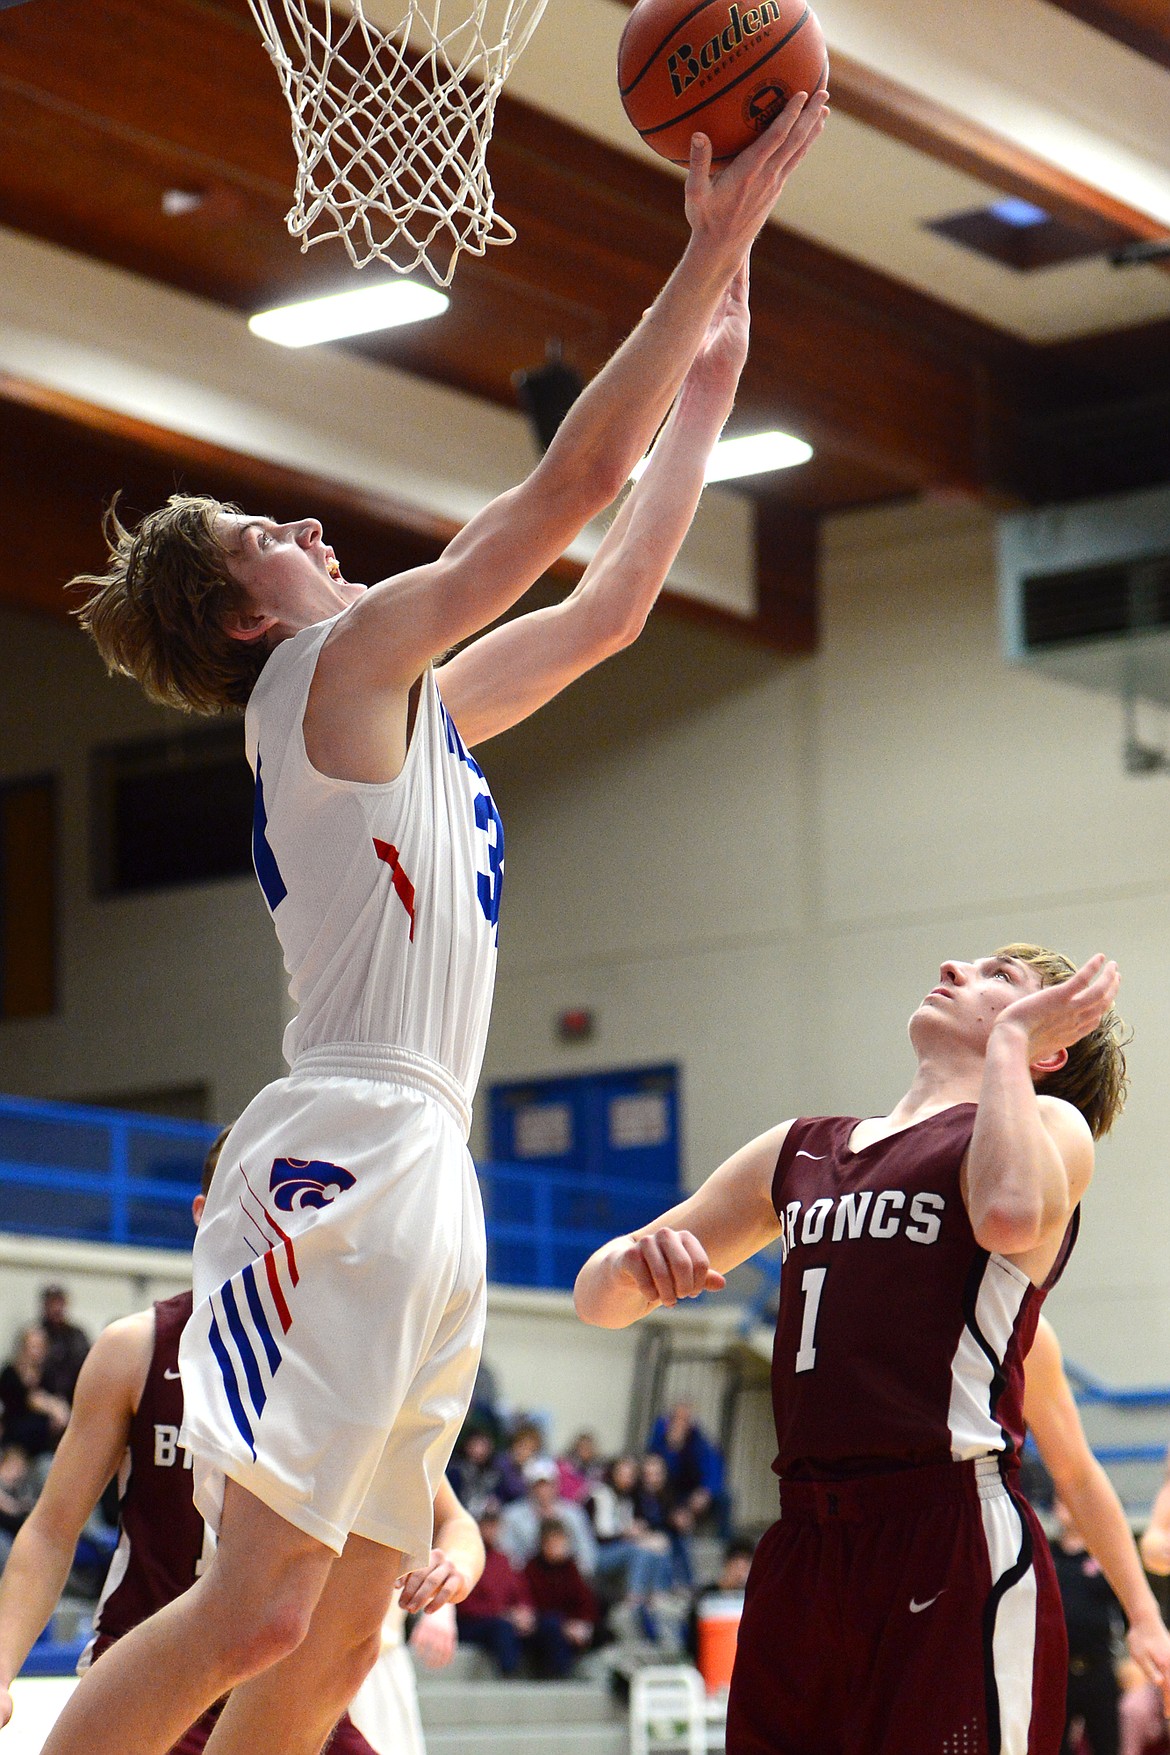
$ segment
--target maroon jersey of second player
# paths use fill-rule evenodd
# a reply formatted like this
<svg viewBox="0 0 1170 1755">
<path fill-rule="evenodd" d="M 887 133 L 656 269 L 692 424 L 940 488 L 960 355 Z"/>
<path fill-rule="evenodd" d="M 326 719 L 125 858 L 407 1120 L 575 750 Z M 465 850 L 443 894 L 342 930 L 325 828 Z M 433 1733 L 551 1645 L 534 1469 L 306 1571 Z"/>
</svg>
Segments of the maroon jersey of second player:
<svg viewBox="0 0 1170 1755">
<path fill-rule="evenodd" d="M 95 1634 L 105 1642 L 120 1637 L 188 1589 L 195 1580 L 204 1555 L 205 1525 L 192 1500 L 189 1454 L 179 1448 L 178 1437 L 183 1415 L 183 1399 L 178 1366 L 179 1337 L 192 1309 L 192 1294 L 188 1292 L 154 1304 L 155 1336 L 151 1360 L 137 1410 L 131 1423 L 127 1450 L 119 1478 L 120 1537 L 95 1618 Z"/>
<path fill-rule="evenodd" d="M 183 1400 L 178 1361 L 179 1338 L 193 1308 L 191 1291 L 154 1304 L 154 1344 L 145 1382 L 131 1425 L 127 1450 L 119 1476 L 120 1538 L 95 1616 L 95 1634 L 78 1667 L 97 1659 L 114 1642 L 193 1585 L 210 1547 L 204 1522 L 194 1505 L 190 1456 L 177 1443 L 183 1416 Z M 192 1725 L 170 1755 L 201 1755 L 221 1709 L 218 1703 Z M 329 1746 L 334 1755 L 376 1755 L 347 1715 L 340 1723 Z"/>
<path fill-rule="evenodd" d="M 1034 1336 L 1044 1294 L 1060 1275 L 1076 1237 L 1075 1213 L 1046 1286 L 1038 1289 L 1017 1266 L 977 1244 L 963 1200 L 960 1175 L 975 1123 L 975 1104 L 956 1105 L 855 1152 L 850 1146 L 858 1118 L 802 1118 L 791 1125 L 778 1159 L 771 1197 L 780 1222 L 783 1266 L 771 1379 L 779 1454 L 773 1467 L 781 1477 L 852 1476 L 998 1453 L 1010 1463 L 1022 1444 L 1023 1363 Z"/>
</svg>

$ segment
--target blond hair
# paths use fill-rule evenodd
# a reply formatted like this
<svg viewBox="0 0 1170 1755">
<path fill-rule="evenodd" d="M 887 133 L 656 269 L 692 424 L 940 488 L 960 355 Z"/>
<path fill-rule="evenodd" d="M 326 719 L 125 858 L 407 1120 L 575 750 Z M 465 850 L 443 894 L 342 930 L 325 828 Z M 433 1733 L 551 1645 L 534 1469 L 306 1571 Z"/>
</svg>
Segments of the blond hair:
<svg viewBox="0 0 1170 1755">
<path fill-rule="evenodd" d="M 117 514 L 117 496 L 105 515 L 104 528 L 109 555 L 105 573 L 75 576 L 68 588 L 87 591 L 84 602 L 74 611 L 82 627 L 91 634 L 109 671 L 135 677 L 150 700 L 191 712 L 214 715 L 246 704 L 267 656 L 266 643 L 238 641 L 225 630 L 226 613 L 247 608 L 246 594 L 228 569 L 230 554 L 216 531 L 217 520 L 240 509 L 214 498 L 175 494 L 158 510 L 145 516 L 133 531 L 123 525 Z"/>
<path fill-rule="evenodd" d="M 1129 1086 L 1125 1049 L 1131 1037 L 1115 1008 L 1111 1008 L 1094 1030 L 1069 1047 L 1065 1066 L 1037 1081 L 1037 1091 L 1067 1100 L 1083 1114 L 1096 1140 L 1108 1133 L 1122 1112 Z M 1076 973 L 1076 965 L 1061 954 L 1033 944 L 1017 943 L 1001 948 L 995 955 L 1025 963 L 1039 974 L 1042 986 L 1059 985 Z"/>
</svg>

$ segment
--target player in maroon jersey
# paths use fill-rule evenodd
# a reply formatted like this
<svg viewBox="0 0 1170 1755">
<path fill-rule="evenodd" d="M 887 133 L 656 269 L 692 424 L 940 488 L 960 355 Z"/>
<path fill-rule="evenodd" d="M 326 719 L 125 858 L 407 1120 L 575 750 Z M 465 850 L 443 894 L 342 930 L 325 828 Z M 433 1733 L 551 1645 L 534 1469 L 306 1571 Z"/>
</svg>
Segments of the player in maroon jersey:
<svg viewBox="0 0 1170 1755">
<path fill-rule="evenodd" d="M 577 1280 L 577 1311 L 595 1325 L 622 1328 L 657 1307 L 724 1286 L 724 1272 L 779 1238 L 784 1264 L 772 1367 L 781 1517 L 760 1543 L 750 1577 L 729 1707 L 727 1755 L 1057 1755 L 1063 1730 L 1066 1650 L 1060 1604 L 1046 1542 L 1013 1482 L 1022 1433 L 1023 1366 L 1045 1293 L 1061 1272 L 1075 1238 L 1079 1202 L 1093 1171 L 1093 1140 L 1109 1129 L 1122 1104 L 1126 1078 L 1116 1016 L 1117 968 L 1099 955 L 1079 969 L 1053 953 L 1019 944 L 984 960 L 950 962 L 909 1023 L 918 1066 L 911 1088 L 886 1118 L 799 1119 L 772 1129 L 734 1155 L 696 1193 L 643 1231 L 617 1239 L 591 1257 Z"/>
<path fill-rule="evenodd" d="M 95 1635 L 81 1662 L 86 1667 L 141 1621 L 181 1595 L 194 1583 L 210 1551 L 205 1526 L 193 1503 L 190 1457 L 177 1445 L 184 1407 L 178 1367 L 178 1339 L 193 1305 L 189 1290 L 110 1325 L 93 1345 L 79 1379 L 71 1418 L 38 1502 L 17 1536 L 0 1580 L 0 1728 L 9 1722 L 13 1709 L 10 1685 L 52 1612 L 68 1578 L 78 1537 L 111 1476 L 120 1474 L 120 1536 L 95 1619 Z M 475 1526 L 444 1479 L 436 1503 L 436 1546 L 430 1566 L 411 1575 L 402 1588 L 403 1604 L 411 1610 L 435 1609 L 466 1596 L 482 1569 L 482 1544 Z M 341 1720 L 329 1745 L 331 1755 L 378 1755 L 347 1715 Z M 220 1712 L 215 1705 L 175 1744 L 171 1755 L 201 1755 Z M 198 1225 L 226 1129 L 208 1153 L 201 1190 L 191 1209 Z"/>
</svg>

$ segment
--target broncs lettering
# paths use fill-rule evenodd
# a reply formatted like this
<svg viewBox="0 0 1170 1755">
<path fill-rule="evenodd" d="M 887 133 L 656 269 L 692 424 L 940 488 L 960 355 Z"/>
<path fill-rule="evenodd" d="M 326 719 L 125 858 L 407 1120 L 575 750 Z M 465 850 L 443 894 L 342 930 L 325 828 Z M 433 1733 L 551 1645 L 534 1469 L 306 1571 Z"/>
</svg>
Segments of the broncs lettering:
<svg viewBox="0 0 1170 1755">
<path fill-rule="evenodd" d="M 944 1196 L 924 1191 L 909 1197 L 905 1191 L 887 1188 L 875 1194 L 871 1191 L 844 1193 L 834 1198 L 822 1196 L 805 1206 L 800 1200 L 789 1201 L 780 1215 L 782 1260 L 786 1260 L 791 1249 L 799 1244 L 815 1245 L 827 1241 L 837 1244 L 868 1237 L 881 1242 L 903 1236 L 907 1241 L 924 1246 L 934 1244 L 938 1239 L 946 1203 Z"/>
<path fill-rule="evenodd" d="M 762 5 L 741 9 L 733 0 L 728 13 L 729 21 L 723 30 L 696 49 L 689 43 L 683 43 L 668 57 L 667 68 L 674 95 L 679 98 L 702 74 L 716 65 L 723 57 L 732 55 L 747 38 L 754 36 L 767 26 L 780 22 L 781 13 L 778 0 L 765 0 Z"/>
</svg>

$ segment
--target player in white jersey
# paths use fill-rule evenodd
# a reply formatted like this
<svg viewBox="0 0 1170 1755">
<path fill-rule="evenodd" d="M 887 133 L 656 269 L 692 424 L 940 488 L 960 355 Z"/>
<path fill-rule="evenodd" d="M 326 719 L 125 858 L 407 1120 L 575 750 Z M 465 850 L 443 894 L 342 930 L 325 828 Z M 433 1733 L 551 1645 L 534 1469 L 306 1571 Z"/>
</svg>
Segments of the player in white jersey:
<svg viewBox="0 0 1170 1755">
<path fill-rule="evenodd" d="M 255 864 L 283 946 L 298 1015 L 286 1041 L 291 1074 L 259 1094 L 233 1130 L 195 1256 L 196 1307 L 181 1354 L 187 1425 L 201 1511 L 219 1527 L 216 1559 L 188 1594 L 134 1630 L 81 1682 L 44 1755 L 161 1755 L 208 1703 L 232 1688 L 208 1755 L 316 1755 L 375 1657 L 395 1579 L 430 1548 L 430 1502 L 470 1397 L 484 1318 L 484 1229 L 466 1137 L 492 991 L 503 845 L 499 819 L 470 748 L 523 719 L 589 668 L 636 637 L 691 522 L 709 452 L 731 408 L 748 341 L 746 256 L 789 174 L 823 126 L 825 94 L 797 98 L 746 153 L 713 177 L 709 142 L 698 136 L 685 198 L 692 236 L 680 264 L 634 333 L 582 395 L 532 476 L 472 519 L 437 562 L 365 588 L 346 580 L 315 519 L 287 524 L 180 497 L 130 532 L 113 521 L 110 562 L 81 613 L 109 666 L 136 676 L 153 698 L 205 711 L 248 702 L 247 742 L 256 777 Z M 435 671 L 435 659 L 499 618 L 621 491 L 670 410 L 652 458 L 569 600 L 488 632 Z"/>
</svg>

